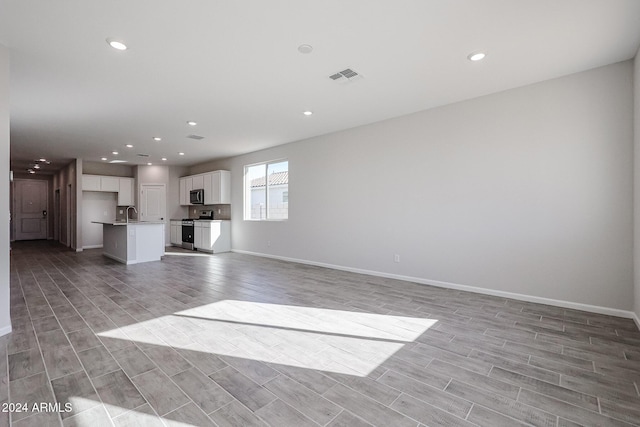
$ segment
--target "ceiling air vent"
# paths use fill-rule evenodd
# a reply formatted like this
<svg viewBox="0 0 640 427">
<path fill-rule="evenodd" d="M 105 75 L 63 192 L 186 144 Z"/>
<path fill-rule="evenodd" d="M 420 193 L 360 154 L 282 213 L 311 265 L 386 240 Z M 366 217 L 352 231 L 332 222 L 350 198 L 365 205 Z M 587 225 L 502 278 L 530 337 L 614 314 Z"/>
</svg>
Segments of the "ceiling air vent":
<svg viewBox="0 0 640 427">
<path fill-rule="evenodd" d="M 143 157 L 145 158 L 150 156 L 148 154 L 144 154 L 138 153 L 137 156 L 139 157 Z"/>
<path fill-rule="evenodd" d="M 187 139 L 188 138 L 196 140 L 201 140 L 205 138 L 202 136 L 191 134 L 192 135 L 187 135 Z"/>
<path fill-rule="evenodd" d="M 347 83 L 355 81 L 363 78 L 361 75 L 351 69 L 347 68 L 347 69 L 336 73 L 329 76 L 330 79 L 339 83 Z"/>
</svg>

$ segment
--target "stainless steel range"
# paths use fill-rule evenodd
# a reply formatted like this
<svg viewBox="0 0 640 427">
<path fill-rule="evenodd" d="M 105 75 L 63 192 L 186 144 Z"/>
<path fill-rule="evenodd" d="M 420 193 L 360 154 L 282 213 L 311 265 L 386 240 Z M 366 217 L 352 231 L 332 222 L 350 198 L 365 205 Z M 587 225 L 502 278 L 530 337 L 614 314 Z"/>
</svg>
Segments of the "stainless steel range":
<svg viewBox="0 0 640 427">
<path fill-rule="evenodd" d="M 186 249 L 194 250 L 194 219 L 182 219 L 182 247 Z"/>
</svg>

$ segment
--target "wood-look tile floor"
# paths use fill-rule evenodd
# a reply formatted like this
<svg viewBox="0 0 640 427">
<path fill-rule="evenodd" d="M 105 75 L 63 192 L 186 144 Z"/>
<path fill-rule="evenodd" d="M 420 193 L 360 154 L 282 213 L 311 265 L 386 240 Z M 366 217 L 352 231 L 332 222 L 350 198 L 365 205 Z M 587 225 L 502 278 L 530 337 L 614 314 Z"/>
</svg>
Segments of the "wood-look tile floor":
<svg viewBox="0 0 640 427">
<path fill-rule="evenodd" d="M 48 242 L 16 242 L 11 254 L 11 313 L 14 332 L 0 339 L 0 425 L 29 426 L 264 426 L 515 426 L 640 425 L 640 333 L 631 320 L 230 253 L 211 256 L 174 249 L 161 261 L 125 267 L 102 256 L 99 249 L 76 253 Z"/>
</svg>

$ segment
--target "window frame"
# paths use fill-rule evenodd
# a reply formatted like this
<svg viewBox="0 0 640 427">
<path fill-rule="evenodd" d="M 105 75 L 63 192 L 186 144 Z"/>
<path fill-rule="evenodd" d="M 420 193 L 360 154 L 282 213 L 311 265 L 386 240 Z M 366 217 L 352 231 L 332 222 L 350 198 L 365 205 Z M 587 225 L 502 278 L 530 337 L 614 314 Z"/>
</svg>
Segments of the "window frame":
<svg viewBox="0 0 640 427">
<path fill-rule="evenodd" d="M 287 218 L 269 218 L 269 208 L 270 188 L 268 176 L 269 176 L 269 165 L 287 162 L 287 174 L 289 171 L 289 162 L 288 158 L 280 158 L 267 161 L 258 162 L 244 165 L 243 174 L 243 221 L 249 221 L 256 222 L 273 221 L 277 222 L 288 221 L 289 217 L 288 198 L 287 199 Z M 249 169 L 258 166 L 264 166 L 265 174 L 265 206 L 266 218 L 251 218 L 251 212 L 252 207 L 251 202 L 251 192 L 248 174 Z M 287 195 L 289 190 L 289 184 L 287 180 Z"/>
</svg>

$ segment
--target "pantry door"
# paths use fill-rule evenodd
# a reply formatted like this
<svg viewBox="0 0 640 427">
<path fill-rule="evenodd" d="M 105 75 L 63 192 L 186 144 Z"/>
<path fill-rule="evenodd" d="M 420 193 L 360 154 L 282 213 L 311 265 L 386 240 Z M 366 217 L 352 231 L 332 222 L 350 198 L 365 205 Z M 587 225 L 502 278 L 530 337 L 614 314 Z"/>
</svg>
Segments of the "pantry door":
<svg viewBox="0 0 640 427">
<path fill-rule="evenodd" d="M 140 194 L 140 210 L 138 218 L 142 221 L 164 221 L 166 214 L 166 191 L 165 184 L 142 184 Z"/>
</svg>

